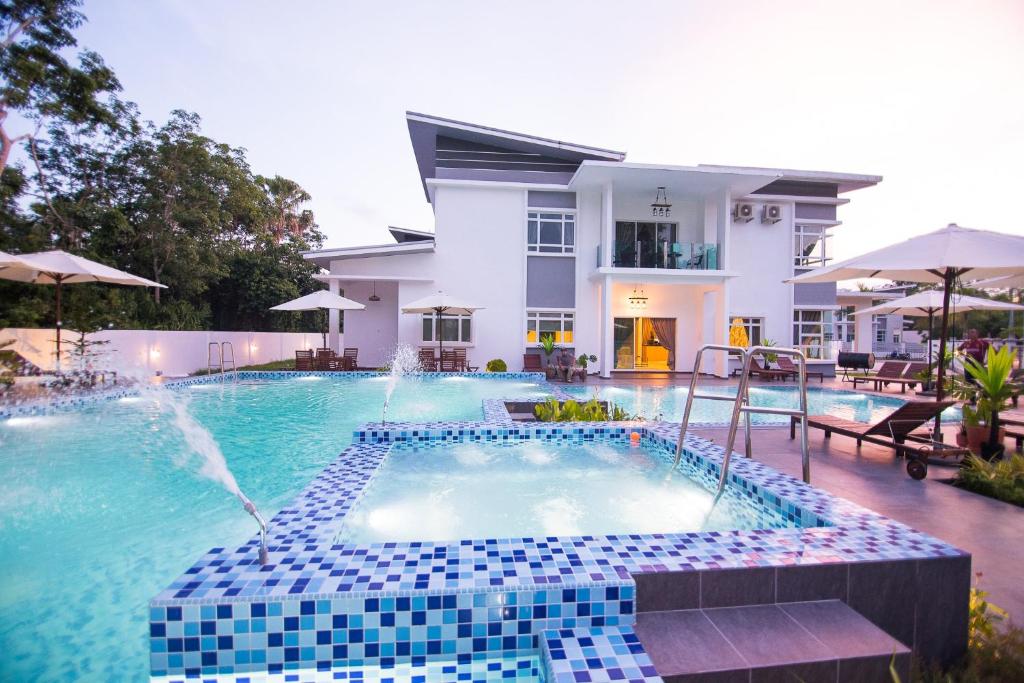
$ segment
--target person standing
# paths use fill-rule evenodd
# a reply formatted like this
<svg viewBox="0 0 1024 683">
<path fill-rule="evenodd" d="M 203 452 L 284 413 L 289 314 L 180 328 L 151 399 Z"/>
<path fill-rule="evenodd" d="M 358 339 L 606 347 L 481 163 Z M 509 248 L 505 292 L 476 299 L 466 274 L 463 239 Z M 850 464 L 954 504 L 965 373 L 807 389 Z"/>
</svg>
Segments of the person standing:
<svg viewBox="0 0 1024 683">
<path fill-rule="evenodd" d="M 972 328 L 968 332 L 968 337 L 957 349 L 976 361 L 981 365 L 985 364 L 987 352 L 989 344 L 986 340 L 980 338 L 977 329 Z"/>
</svg>

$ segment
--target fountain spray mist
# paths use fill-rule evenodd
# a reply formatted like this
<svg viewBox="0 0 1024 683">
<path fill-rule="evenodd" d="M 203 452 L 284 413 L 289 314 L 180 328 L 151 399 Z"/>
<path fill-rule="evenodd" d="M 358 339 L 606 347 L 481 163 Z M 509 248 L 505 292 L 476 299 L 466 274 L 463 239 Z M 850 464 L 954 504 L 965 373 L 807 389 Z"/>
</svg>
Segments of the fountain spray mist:
<svg viewBox="0 0 1024 683">
<path fill-rule="evenodd" d="M 385 390 L 385 397 L 383 405 L 381 425 L 385 425 L 388 407 L 392 396 L 400 380 L 420 371 L 420 366 L 417 352 L 411 345 L 398 344 L 390 360 L 390 373 Z"/>
</svg>

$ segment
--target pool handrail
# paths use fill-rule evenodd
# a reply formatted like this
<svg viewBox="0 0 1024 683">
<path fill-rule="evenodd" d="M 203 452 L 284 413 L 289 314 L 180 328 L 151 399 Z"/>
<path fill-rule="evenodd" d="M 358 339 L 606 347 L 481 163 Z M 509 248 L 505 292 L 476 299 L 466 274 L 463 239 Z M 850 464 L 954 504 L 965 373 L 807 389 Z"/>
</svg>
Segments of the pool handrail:
<svg viewBox="0 0 1024 683">
<path fill-rule="evenodd" d="M 677 441 L 674 466 L 678 466 L 681 458 L 685 436 L 688 426 L 694 399 L 699 399 L 725 401 L 735 401 L 733 397 L 725 395 L 705 394 L 697 393 L 697 382 L 699 377 L 704 352 L 709 350 L 714 351 L 723 351 L 744 357 L 746 353 L 745 347 L 727 345 L 711 344 L 705 344 L 698 349 L 696 356 L 683 416 Z M 750 420 L 748 415 L 745 423 L 746 445 L 745 456 L 751 458 L 750 431 Z M 745 401 L 749 403 L 749 396 L 744 396 Z"/>
</svg>

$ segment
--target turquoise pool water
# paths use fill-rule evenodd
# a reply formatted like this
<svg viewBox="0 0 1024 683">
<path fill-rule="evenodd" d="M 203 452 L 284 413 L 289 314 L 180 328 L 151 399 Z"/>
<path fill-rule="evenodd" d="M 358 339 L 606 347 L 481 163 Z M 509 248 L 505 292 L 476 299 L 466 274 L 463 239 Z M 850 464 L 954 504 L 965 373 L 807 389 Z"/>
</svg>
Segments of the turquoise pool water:
<svg viewBox="0 0 1024 683">
<path fill-rule="evenodd" d="M 660 419 L 679 422 L 682 418 L 689 389 L 688 384 L 684 386 L 658 387 L 621 387 L 608 385 L 572 386 L 563 387 L 564 391 L 582 400 L 594 397 L 612 402 L 630 412 L 651 419 Z M 872 422 L 882 418 L 894 411 L 906 401 L 900 398 L 808 387 L 808 408 L 810 414 L 827 414 L 864 422 Z M 750 391 L 751 405 L 797 408 L 799 404 L 798 390 L 794 387 L 751 386 Z M 695 400 L 691 419 L 692 423 L 729 423 L 733 404 L 723 401 Z M 765 425 L 788 424 L 789 418 L 785 416 L 753 414 L 752 424 Z M 700 392 L 735 396 L 735 387 L 717 386 L 703 386 Z M 951 408 L 943 413 L 943 420 L 959 420 L 959 409 Z"/>
<path fill-rule="evenodd" d="M 146 618 L 148 600 L 211 547 L 240 544 L 254 533 L 255 525 L 224 487 L 198 475 L 199 463 L 176 425 L 170 397 L 164 390 L 148 396 L 95 405 L 81 411 L 0 421 L 0 681 L 144 679 L 149 669 Z M 181 390 L 189 414 L 213 435 L 240 486 L 269 518 L 306 485 L 327 462 L 351 442 L 351 433 L 359 423 L 379 420 L 386 380 L 338 377 L 203 385 Z M 483 398 L 546 395 L 544 385 L 524 381 L 455 378 L 409 380 L 397 386 L 388 418 L 419 421 L 481 419 Z"/>
<path fill-rule="evenodd" d="M 673 468 L 673 453 L 653 445 L 620 441 L 565 443 L 539 441 L 511 444 L 462 443 L 429 445 L 395 446 L 347 519 L 337 541 L 365 544 L 393 541 L 453 541 L 464 539 L 667 533 L 774 528 L 792 525 L 781 516 L 754 504 L 731 489 L 715 506 L 713 493 L 698 482 L 686 466 Z"/>
</svg>

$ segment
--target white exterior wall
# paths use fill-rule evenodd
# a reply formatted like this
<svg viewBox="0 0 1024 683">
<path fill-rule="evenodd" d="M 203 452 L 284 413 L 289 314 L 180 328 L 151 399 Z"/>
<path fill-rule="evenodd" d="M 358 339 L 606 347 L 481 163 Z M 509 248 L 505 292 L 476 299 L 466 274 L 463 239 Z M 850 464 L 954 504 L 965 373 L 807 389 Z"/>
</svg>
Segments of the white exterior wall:
<svg viewBox="0 0 1024 683">
<path fill-rule="evenodd" d="M 729 281 L 729 316 L 764 317 L 764 336 L 783 346 L 792 346 L 792 320 L 793 286 L 783 281 L 793 276 L 793 204 L 783 204 L 782 220 L 774 224 L 760 223 L 760 205 L 756 205 L 755 219 L 748 223 L 732 222 L 729 240 L 729 268 L 740 275 Z"/>
</svg>

